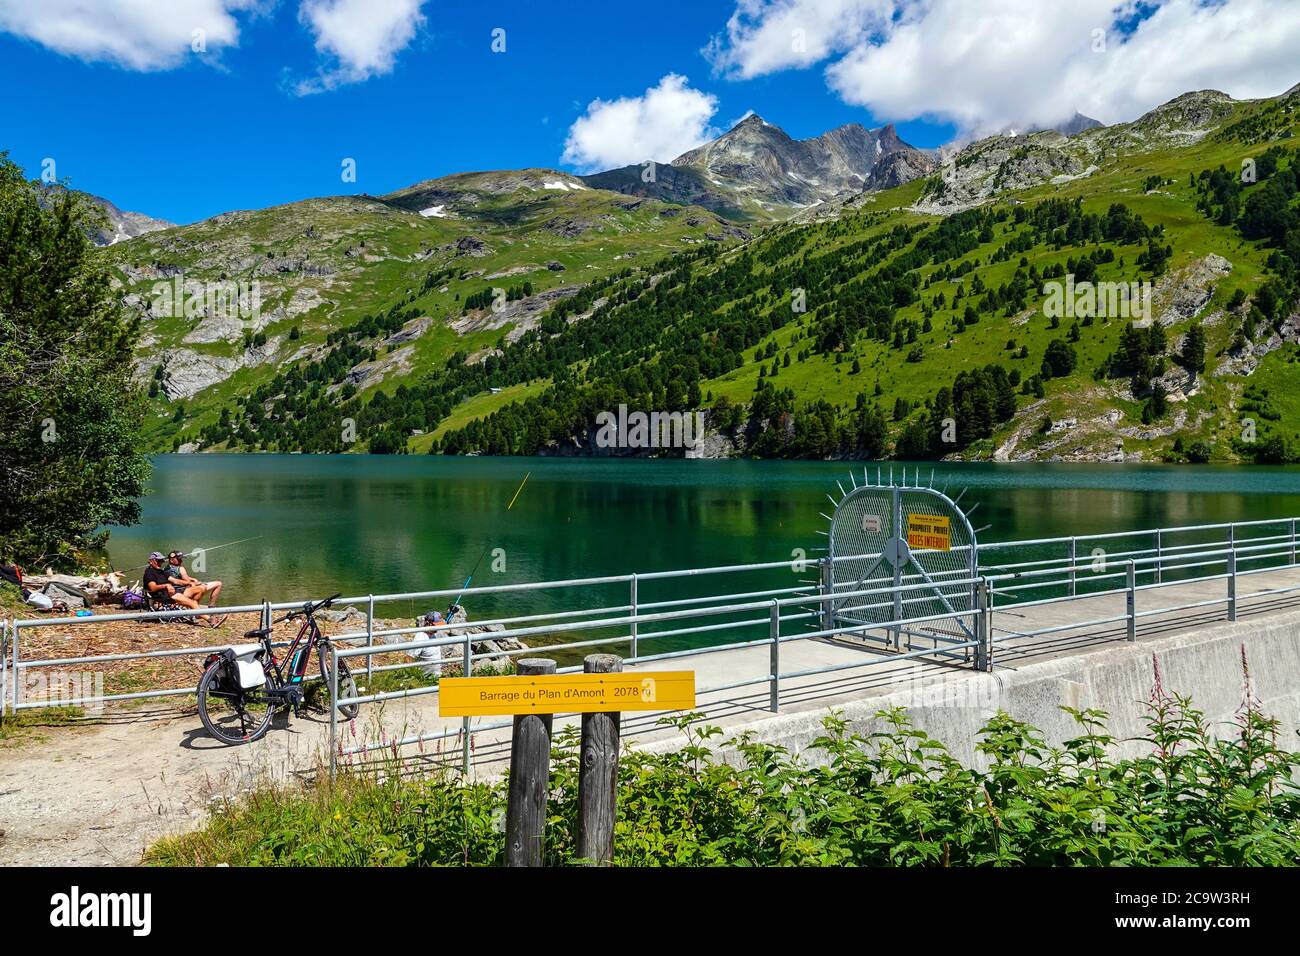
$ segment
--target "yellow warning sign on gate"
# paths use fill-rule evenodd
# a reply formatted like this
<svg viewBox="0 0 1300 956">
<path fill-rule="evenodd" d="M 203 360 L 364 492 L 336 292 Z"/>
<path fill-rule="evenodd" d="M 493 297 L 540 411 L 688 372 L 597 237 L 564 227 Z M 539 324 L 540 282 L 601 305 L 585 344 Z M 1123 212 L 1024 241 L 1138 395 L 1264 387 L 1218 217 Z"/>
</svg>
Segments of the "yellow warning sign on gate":
<svg viewBox="0 0 1300 956">
<path fill-rule="evenodd" d="M 908 514 L 907 542 L 910 548 L 920 550 L 929 550 L 950 551 L 950 521 L 948 516 L 919 514 Z"/>
<path fill-rule="evenodd" d="M 656 671 L 645 672 L 445 678 L 439 682 L 439 716 L 468 716 L 667 710 L 689 709 L 695 707 L 695 673 L 691 671 Z"/>
</svg>

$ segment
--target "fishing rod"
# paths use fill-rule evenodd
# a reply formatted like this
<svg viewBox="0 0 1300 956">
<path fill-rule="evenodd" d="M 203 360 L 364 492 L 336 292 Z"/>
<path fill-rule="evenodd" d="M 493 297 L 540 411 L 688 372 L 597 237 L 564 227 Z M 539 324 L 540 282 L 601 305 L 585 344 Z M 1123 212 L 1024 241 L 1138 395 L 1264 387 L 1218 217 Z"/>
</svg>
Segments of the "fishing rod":
<svg viewBox="0 0 1300 956">
<path fill-rule="evenodd" d="M 461 591 L 449 607 L 446 616 L 451 617 L 451 608 L 459 605 L 461 598 L 470 585 L 482 561 L 492 548 L 489 544 L 479 557 L 462 587 Z M 527 472 L 507 506 L 506 511 L 510 511 L 523 489 L 523 488 L 532 473 Z"/>
<path fill-rule="evenodd" d="M 197 548 L 190 552 L 185 553 L 185 557 L 191 557 L 201 552 L 205 554 L 214 550 L 239 544 L 245 543 L 251 541 L 258 540 L 263 536 L 259 535 L 222 544 L 208 548 Z"/>
<path fill-rule="evenodd" d="M 208 548 L 199 547 L 187 552 L 182 552 L 184 557 L 189 558 L 201 553 L 205 555 L 211 551 L 260 539 L 262 536 L 260 535 L 221 544 Z M 148 562 L 146 565 L 133 567 L 128 570 L 142 570 L 148 566 Z"/>
</svg>

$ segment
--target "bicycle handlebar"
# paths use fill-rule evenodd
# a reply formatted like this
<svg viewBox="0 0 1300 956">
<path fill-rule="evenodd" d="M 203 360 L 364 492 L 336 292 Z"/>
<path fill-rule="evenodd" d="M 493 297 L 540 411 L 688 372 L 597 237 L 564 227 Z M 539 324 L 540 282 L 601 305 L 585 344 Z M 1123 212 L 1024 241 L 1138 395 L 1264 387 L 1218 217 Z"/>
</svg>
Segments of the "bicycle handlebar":
<svg viewBox="0 0 1300 956">
<path fill-rule="evenodd" d="M 300 610 L 289 612 L 276 623 L 292 620 L 301 615 L 312 615 L 318 610 L 331 606 L 333 602 L 342 596 L 342 592 L 338 592 L 330 597 L 317 602 L 306 602 Z"/>
</svg>

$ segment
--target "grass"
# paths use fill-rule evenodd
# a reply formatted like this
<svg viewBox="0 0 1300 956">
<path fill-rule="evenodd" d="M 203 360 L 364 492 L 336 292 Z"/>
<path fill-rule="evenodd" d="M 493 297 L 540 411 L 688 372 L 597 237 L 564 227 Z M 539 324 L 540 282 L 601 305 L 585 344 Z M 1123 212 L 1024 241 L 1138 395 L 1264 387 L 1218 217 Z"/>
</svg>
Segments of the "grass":
<svg viewBox="0 0 1300 956">
<path fill-rule="evenodd" d="M 717 227 L 715 214 L 690 206 L 673 216 L 660 215 L 668 206 L 652 199 L 628 210 L 629 196 L 595 189 L 573 192 L 528 189 L 502 195 L 474 192 L 498 174 L 471 174 L 457 178 L 454 188 L 475 194 L 479 201 L 455 218 L 422 217 L 414 212 L 367 197 L 329 197 L 236 214 L 140 237 L 108 250 L 128 291 L 149 300 L 159 276 L 131 277 L 124 269 L 154 262 L 182 269 L 188 279 L 248 279 L 257 263 L 268 258 L 302 261 L 331 271 L 326 277 L 291 272 L 259 276 L 265 313 L 294 295 L 312 291 L 323 300 L 318 306 L 264 328 L 268 336 L 285 335 L 278 360 L 247 367 L 185 401 L 184 433 L 190 434 L 215 421 L 221 408 L 275 375 L 285 357 L 305 347 L 322 346 L 328 332 L 404 300 L 436 321 L 417 341 L 409 374 L 384 381 L 366 383 L 361 393 L 392 388 L 404 377 L 418 378 L 441 365 L 457 350 L 473 351 L 494 345 L 507 328 L 458 337 L 445 323 L 461 314 L 461 302 L 474 292 L 529 280 L 537 293 L 564 285 L 583 284 L 685 249 L 684 239 L 700 240 Z M 182 349 L 234 359 L 243 353 L 242 343 L 184 343 L 198 320 L 166 317 L 145 321 L 145 330 L 155 341 L 144 348 L 152 355 L 166 349 Z M 158 397 L 146 437 L 155 448 L 167 448 L 182 429 L 171 420 L 177 404 Z M 451 264 L 465 275 L 420 295 L 423 278 Z M 457 256 L 453 244 L 468 235 L 483 239 L 491 251 L 482 257 Z M 573 220 L 586 227 L 578 236 L 566 237 L 545 225 L 553 220 Z M 528 273 L 488 278 L 521 266 L 536 266 Z M 287 332 L 298 325 L 302 337 L 290 343 Z M 552 260 L 565 267 L 561 272 L 545 268 Z"/>
<path fill-rule="evenodd" d="M 21 744 L 44 741 L 49 736 L 42 731 L 83 723 L 86 716 L 81 707 L 61 706 L 46 708 L 21 710 L 16 713 L 8 713 L 0 718 L 0 747 L 13 747 Z"/>
<path fill-rule="evenodd" d="M 359 690 L 363 693 L 384 693 L 422 687 L 436 686 L 441 678 L 437 674 L 423 666 L 417 665 L 399 669 L 374 673 L 368 679 L 359 668 L 356 678 Z"/>
<path fill-rule="evenodd" d="M 449 431 L 461 428 L 473 421 L 484 418 L 513 402 L 521 401 L 544 392 L 552 384 L 549 378 L 504 387 L 498 392 L 483 392 L 458 404 L 433 432 L 415 436 L 408 443 L 408 450 L 415 454 L 422 454 L 427 452 L 435 439 L 440 438 Z"/>
<path fill-rule="evenodd" d="M 311 200 L 154 234 L 120 244 L 107 253 L 120 263 L 156 262 L 183 267 L 196 278 L 213 278 L 223 263 L 249 255 L 300 258 L 335 270 L 330 277 L 266 276 L 268 303 L 305 289 L 319 292 L 323 304 L 266 330 L 274 335 L 298 324 L 303 336 L 293 347 L 322 345 L 328 332 L 403 300 L 435 320 L 427 333 L 415 341 L 409 371 L 362 384 L 362 396 L 428 376 L 460 349 L 470 353 L 496 345 L 508 327 L 459 336 L 447 327 L 470 294 L 527 280 L 539 291 L 585 283 L 628 267 L 641 268 L 718 228 L 714 214 L 690 206 L 669 217 L 667 205 L 648 199 L 632 210 L 630 197 L 595 189 L 573 192 L 537 189 L 498 193 L 499 173 L 468 173 L 439 180 L 437 187 L 475 200 L 455 206 L 453 219 L 428 218 L 379 200 L 356 196 Z M 1170 275 L 1214 253 L 1232 262 L 1232 272 L 1218 284 L 1209 312 L 1221 307 L 1235 289 L 1255 290 L 1265 276 L 1266 250 L 1207 220 L 1197 209 L 1190 174 L 1221 165 L 1230 168 L 1269 147 L 1269 141 L 1244 144 L 1216 134 L 1177 148 L 1158 143 L 1138 153 L 1120 128 L 1055 145 L 1098 171 L 1060 184 L 1045 184 L 996 197 L 997 203 L 1079 198 L 1088 212 L 1104 213 L 1112 202 L 1122 202 L 1152 225 L 1163 225 L 1175 250 Z M 888 344 L 860 338 L 840 362 L 820 355 L 779 370 L 775 385 L 794 389 L 800 402 L 824 399 L 844 409 L 879 386 L 887 413 L 900 396 L 916 406 L 961 371 L 997 362 L 1027 378 L 1037 373 L 1046 343 L 1067 334 L 1069 321 L 1051 329 L 1035 294 L 1027 316 L 988 315 L 963 333 L 950 334 L 951 307 L 935 314 L 933 332 L 920 334 L 923 360 L 911 363 Z M 787 259 L 840 255 L 847 246 L 902 224 L 933 223 L 937 218 L 910 210 L 928 184 L 920 180 L 870 196 L 838 221 L 771 225 L 773 231 L 801 237 Z M 243 369 L 187 402 L 183 424 L 171 421 L 176 405 L 159 399 L 149 433 L 150 443 L 165 449 L 179 432 L 191 435 L 215 420 L 219 410 L 276 373 L 278 361 Z M 1082 418 L 1097 407 L 1092 371 L 1114 350 L 1124 322 L 1113 320 L 1082 328 L 1077 372 L 1046 385 L 1055 416 Z M 1182 436 L 1186 444 L 1203 437 L 1230 455 L 1229 425 L 1242 381 L 1209 376 L 1186 406 L 1189 420 L 1203 423 Z M 414 436 L 409 450 L 424 453 L 436 438 L 544 390 L 545 380 L 466 398 L 430 434 Z M 756 359 L 750 351 L 745 365 L 700 386 L 703 391 L 747 404 L 769 359 Z M 992 254 L 1015 230 L 1004 223 L 993 240 L 965 256 L 987 287 L 1009 280 L 1020 258 L 994 264 Z M 802 318 L 787 312 L 787 322 L 760 345 L 777 342 L 778 360 L 809 345 Z M 1101 268 L 1100 280 L 1141 279 L 1134 264 L 1141 246 L 1117 248 L 1118 263 Z M 167 318 L 147 323 L 162 347 L 179 347 L 193 321 Z M 1154 460 L 1169 454 L 1174 435 L 1122 438 L 1126 448 Z M 1206 329 L 1211 368 L 1232 339 L 1233 320 Z M 1024 255 L 1040 269 L 1081 252 L 1038 246 Z M 1114 398 L 1106 405 L 1124 413 L 1119 427 L 1139 428 L 1141 403 Z M 481 238 L 491 250 L 482 257 L 447 252 L 467 235 Z M 1232 106 L 1224 126 L 1274 107 L 1245 101 Z M 460 273 L 422 294 L 419 289 L 425 275 L 451 266 Z M 920 268 L 923 302 L 953 285 L 923 286 L 933 266 Z M 194 350 L 234 356 L 241 348 L 220 342 Z M 773 290 L 779 304 L 745 302 L 761 310 L 788 308 L 785 290 Z M 554 225 L 570 220 L 584 227 L 577 236 L 561 236 Z M 1016 420 L 1001 429 L 987 447 L 995 447 L 1024 423 Z M 1168 329 L 1171 351 L 1190 323 L 1181 322 Z M 921 322 L 919 303 L 899 310 L 897 317 Z M 397 195 L 397 202 L 417 199 L 427 182 Z M 1030 354 L 1018 360 L 1005 347 L 1010 338 Z M 127 284 L 136 292 L 147 292 L 152 279 Z M 1144 187 L 1153 175 L 1165 182 L 1150 193 Z M 1084 142 L 1100 146 L 1103 158 L 1086 153 Z M 718 303 L 720 316 L 740 304 Z M 521 268 L 529 271 L 497 278 L 491 276 Z M 1278 120 L 1294 129 L 1295 116 Z M 564 271 L 545 269 L 554 260 Z M 850 373 L 855 358 L 863 371 Z M 749 223 L 752 232 L 770 225 Z"/>
<path fill-rule="evenodd" d="M 333 786 L 303 789 L 272 787 L 253 792 L 244 802 L 219 804 L 205 828 L 196 832 L 159 841 L 145 852 L 144 863 L 157 866 L 276 865 L 294 861 L 293 865 L 408 865 L 419 862 L 466 863 L 491 853 L 492 819 L 497 803 L 493 788 L 480 784 L 461 784 L 454 778 L 440 776 L 414 783 L 400 783 L 398 777 L 386 782 L 377 776 L 345 774 Z"/>
<path fill-rule="evenodd" d="M 1051 329 L 1038 296 L 1031 298 L 1029 317 L 982 316 L 979 324 L 955 335 L 949 331 L 953 308 L 935 312 L 933 332 L 917 335 L 924 352 L 923 362 L 913 363 L 902 360 L 911 345 L 899 350 L 878 341 L 859 338 L 838 364 L 831 356 L 816 355 L 797 362 L 797 350 L 813 345 L 797 315 L 748 353 L 746 364 L 701 386 L 734 402 L 747 402 L 772 358 L 755 359 L 774 341 L 779 362 L 788 353 L 793 361 L 771 380 L 779 388 L 792 388 L 801 401 L 824 400 L 848 409 L 863 390 L 871 397 L 879 384 L 886 413 L 900 396 L 916 406 L 959 372 L 992 363 L 1019 370 L 1023 379 L 1035 374 L 1048 341 L 1066 336 L 1070 321 Z M 1103 215 L 1112 202 L 1122 202 L 1152 225 L 1164 225 L 1175 253 L 1166 275 L 1172 275 L 1214 253 L 1232 262 L 1232 272 L 1218 283 L 1206 314 L 1222 307 L 1238 287 L 1252 292 L 1264 278 L 1268 250 L 1208 221 L 1195 206 L 1197 198 L 1188 180 L 1191 173 L 1221 165 L 1234 169 L 1245 155 L 1259 154 L 1270 144 L 1264 143 L 1245 149 L 1234 143 L 1208 139 L 1190 148 L 1157 150 L 1123 158 L 1103 172 L 1064 184 L 1037 187 L 1015 194 L 1025 204 L 1055 197 L 1082 199 L 1085 211 Z M 1125 320 L 1097 320 L 1074 345 L 1080 358 L 1075 374 L 1046 383 L 1054 418 L 1081 418 L 1101 412 L 1087 396 L 1096 392 L 1091 374 L 1117 346 Z M 991 262 L 993 252 L 1019 231 L 1010 223 L 999 226 L 993 239 L 952 263 L 981 262 L 963 282 L 968 285 L 977 274 L 988 288 L 1009 281 L 1018 266 L 1019 255 L 1003 263 Z M 1202 392 L 1186 405 L 1189 422 L 1204 416 L 1203 432 L 1213 434 L 1224 408 L 1233 405 L 1236 388 L 1212 375 L 1202 377 Z M 837 246 L 869 236 L 908 218 L 902 214 L 886 223 L 839 237 L 825 244 L 815 228 L 808 231 L 808 241 L 791 253 L 790 260 L 834 250 Z M 1141 278 L 1133 263 L 1145 245 L 1116 248 L 1117 262 L 1099 269 L 1099 280 L 1128 282 Z M 1206 328 L 1211 370 L 1232 339 L 1236 323 L 1231 320 Z M 1079 249 L 1054 250 L 1040 245 L 1024 255 L 1039 270 L 1079 254 Z M 1125 438 L 1124 445 L 1151 458 L 1163 457 L 1173 444 L 1173 436 L 1146 440 Z M 918 182 L 878 196 L 881 207 L 898 209 L 915 197 Z M 1140 427 L 1141 402 L 1111 401 L 1106 404 L 1125 413 L 1120 426 Z M 922 303 L 944 290 L 951 300 L 952 282 L 924 289 L 924 281 L 936 267 L 922 267 Z M 1150 194 L 1142 191 L 1146 177 L 1156 174 L 1175 181 Z M 1167 328 L 1171 352 L 1194 319 Z M 898 318 L 922 322 L 921 302 L 897 311 Z M 1009 339 L 1029 348 L 1029 358 L 1015 359 L 1005 346 Z M 994 435 L 993 448 L 1023 422 L 1014 421 Z M 1231 447 L 1220 435 L 1214 443 L 1225 452 Z M 855 375 L 850 371 L 855 358 L 863 370 Z M 1243 103 L 1234 116 L 1254 108 Z"/>
<path fill-rule="evenodd" d="M 1275 746 L 1279 726 L 1248 696 L 1231 729 L 1216 739 L 1188 699 L 1163 692 L 1158 677 L 1147 706 L 1139 757 L 1116 758 L 1104 712 L 1063 708 L 1076 722 L 1074 737 L 1052 748 L 1032 726 L 1000 713 L 985 722 L 977 745 L 987 769 L 967 769 L 899 709 L 879 712 L 872 733 L 855 733 L 838 714 L 827 717 L 812 760 L 744 734 L 716 749 L 720 729 L 697 724 L 698 714 L 663 719 L 684 733 L 681 749 L 655 755 L 625 747 L 619 765 L 614 863 L 625 866 L 814 865 L 931 866 L 1300 866 L 1300 790 L 1293 779 L 1300 757 Z M 467 781 L 443 768 L 420 780 L 404 775 L 395 746 L 382 765 L 311 785 L 275 785 L 218 805 L 203 829 L 162 839 L 145 851 L 144 862 L 157 866 L 499 865 L 503 862 L 506 784 Z M 578 753 L 575 729 L 562 732 L 552 755 L 544 861 L 551 866 L 576 863 Z"/>
<path fill-rule="evenodd" d="M 6 612 L 15 617 L 24 617 L 31 608 L 26 605 L 18 588 L 8 582 L 0 582 L 0 611 Z"/>
<path fill-rule="evenodd" d="M 1249 380 L 1251 391 L 1264 396 L 1267 404 L 1279 417 L 1275 420 L 1265 420 L 1256 412 L 1243 412 L 1242 417 L 1254 417 L 1260 433 L 1279 433 L 1287 437 L 1293 444 L 1300 441 L 1300 345 L 1289 343 L 1265 357 Z"/>
</svg>

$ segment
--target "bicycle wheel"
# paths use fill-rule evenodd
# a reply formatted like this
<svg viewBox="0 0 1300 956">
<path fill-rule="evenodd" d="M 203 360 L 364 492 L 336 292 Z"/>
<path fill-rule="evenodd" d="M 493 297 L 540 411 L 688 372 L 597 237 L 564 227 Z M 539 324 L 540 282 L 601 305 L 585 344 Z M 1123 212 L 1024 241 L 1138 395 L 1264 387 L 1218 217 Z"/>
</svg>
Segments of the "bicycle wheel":
<svg viewBox="0 0 1300 956">
<path fill-rule="evenodd" d="M 347 669 L 347 661 L 338 661 L 338 697 L 356 697 L 356 681 L 352 676 L 352 671 Z M 325 693 L 329 693 L 329 671 L 330 659 L 329 646 L 323 645 L 316 651 L 321 663 L 321 678 L 325 683 Z M 350 722 L 361 709 L 361 704 L 345 704 L 338 709 L 339 715 Z"/>
<path fill-rule="evenodd" d="M 270 685 L 269 676 L 264 687 L 231 692 L 219 689 L 223 668 L 230 665 L 224 660 L 216 660 L 205 671 L 198 686 L 198 711 L 203 726 L 215 738 L 226 745 L 237 745 L 252 742 L 265 735 L 270 726 L 276 709 L 267 693 Z"/>
<path fill-rule="evenodd" d="M 338 695 L 341 699 L 357 696 L 357 689 L 356 684 L 345 661 L 339 660 Z M 325 683 L 327 695 L 330 682 L 330 669 L 331 657 L 328 646 L 322 645 L 318 650 L 318 654 L 321 676 Z M 349 704 L 338 707 L 339 714 L 346 719 L 354 719 L 359 711 L 360 704 Z"/>
</svg>

